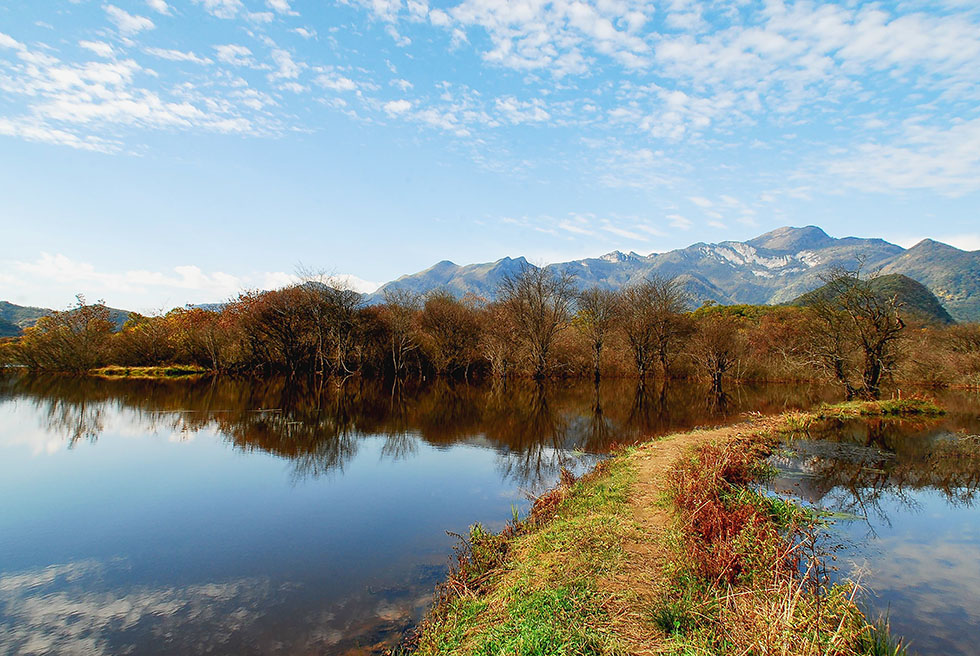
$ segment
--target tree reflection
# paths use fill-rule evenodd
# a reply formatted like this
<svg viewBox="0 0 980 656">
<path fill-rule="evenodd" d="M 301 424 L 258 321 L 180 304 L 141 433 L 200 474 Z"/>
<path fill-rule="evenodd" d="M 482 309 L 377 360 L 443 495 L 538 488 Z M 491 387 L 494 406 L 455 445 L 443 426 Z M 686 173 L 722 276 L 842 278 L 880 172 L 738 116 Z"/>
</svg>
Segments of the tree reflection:
<svg viewBox="0 0 980 656">
<path fill-rule="evenodd" d="M 889 525 L 887 506 L 895 503 L 914 512 L 920 508 L 914 491 L 935 488 L 950 504 L 971 506 L 977 499 L 980 488 L 980 436 L 961 434 L 944 425 L 882 420 L 825 421 L 788 443 L 789 454 L 774 458 L 775 464 L 782 469 L 802 473 L 800 480 L 784 477 L 776 481 L 777 486 L 833 511 L 865 517 L 874 516 Z"/>
<path fill-rule="evenodd" d="M 706 406 L 702 387 L 676 381 L 669 386 L 637 385 L 635 380 L 604 380 L 598 386 L 589 381 L 538 383 L 514 380 L 483 385 L 437 379 L 429 383 L 368 381 L 355 377 L 339 385 L 318 378 L 308 381 L 273 377 L 260 379 L 227 377 L 192 380 L 112 380 L 59 376 L 0 376 L 0 401 L 13 398 L 34 404 L 45 430 L 72 444 L 80 439 L 97 440 L 111 422 L 126 422 L 131 430 L 188 433 L 203 430 L 215 431 L 240 450 L 269 452 L 292 462 L 296 477 L 319 476 L 342 469 L 357 454 L 360 441 L 369 436 L 383 437 L 382 458 L 409 459 L 424 444 L 442 448 L 465 442 L 497 451 L 503 473 L 529 486 L 555 478 L 561 466 L 570 466 L 580 457 L 599 458 L 611 445 L 629 443 L 733 417 L 746 410 L 773 412 L 834 398 L 835 391 L 783 386 L 739 388 L 738 396 L 727 401 L 725 416 Z"/>
</svg>

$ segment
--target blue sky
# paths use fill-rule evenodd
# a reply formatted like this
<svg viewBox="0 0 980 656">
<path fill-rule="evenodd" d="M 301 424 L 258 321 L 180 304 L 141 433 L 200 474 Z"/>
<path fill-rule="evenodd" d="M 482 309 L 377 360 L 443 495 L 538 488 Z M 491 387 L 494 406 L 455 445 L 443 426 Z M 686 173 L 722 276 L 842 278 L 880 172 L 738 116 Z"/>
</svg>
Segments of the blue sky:
<svg viewBox="0 0 980 656">
<path fill-rule="evenodd" d="M 744 240 L 778 226 L 817 224 L 833 235 L 879 236 L 907 246 L 925 236 L 980 250 L 980 5 L 973 0 L 817 3 L 782 0 L 519 0 L 110 0 L 9 0 L 0 5 L 0 300 L 63 307 L 79 292 L 124 307 L 148 310 L 225 298 L 242 287 L 265 288 L 286 283 L 300 264 L 340 275 L 365 288 L 446 259 L 466 263 L 523 255 L 538 263 L 600 255 L 611 250 L 664 251 L 699 241 Z"/>
</svg>

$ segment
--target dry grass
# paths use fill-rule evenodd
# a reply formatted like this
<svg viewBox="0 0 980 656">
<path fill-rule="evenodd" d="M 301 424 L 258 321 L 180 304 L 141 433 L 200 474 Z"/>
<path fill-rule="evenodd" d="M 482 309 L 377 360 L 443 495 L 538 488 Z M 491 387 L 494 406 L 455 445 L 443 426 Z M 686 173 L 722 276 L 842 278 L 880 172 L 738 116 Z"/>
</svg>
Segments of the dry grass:
<svg viewBox="0 0 980 656">
<path fill-rule="evenodd" d="M 753 492 L 748 485 L 764 473 L 759 464 L 775 443 L 771 432 L 758 432 L 723 445 L 715 444 L 699 447 L 690 458 L 676 464 L 671 474 L 671 503 L 676 512 L 671 559 L 664 565 L 669 583 L 653 617 L 672 641 L 666 653 L 691 654 L 780 654 L 799 656 L 845 656 L 861 654 L 903 653 L 900 646 L 890 644 L 879 628 L 868 623 L 855 603 L 856 583 L 830 584 L 823 554 L 813 546 L 819 529 L 813 516 L 792 503 Z"/>
</svg>

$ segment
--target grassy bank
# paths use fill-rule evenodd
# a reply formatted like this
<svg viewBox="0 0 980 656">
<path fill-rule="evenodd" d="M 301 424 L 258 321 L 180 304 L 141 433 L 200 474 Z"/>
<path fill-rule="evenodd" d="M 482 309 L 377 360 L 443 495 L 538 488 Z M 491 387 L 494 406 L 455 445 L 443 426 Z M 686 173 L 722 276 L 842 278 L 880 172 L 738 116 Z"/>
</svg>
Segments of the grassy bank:
<svg viewBox="0 0 980 656">
<path fill-rule="evenodd" d="M 626 654 L 615 634 L 599 580 L 622 564 L 624 539 L 637 529 L 630 519 L 629 488 L 637 473 L 626 457 L 604 462 L 593 474 L 575 483 L 567 476 L 559 487 L 537 501 L 528 520 L 511 525 L 500 535 L 487 534 L 479 525 L 472 528 L 451 575 L 440 590 L 440 599 L 424 626 L 417 649 L 419 654 Z"/>
<path fill-rule="evenodd" d="M 155 366 L 137 367 L 107 366 L 91 370 L 89 374 L 94 376 L 112 378 L 152 379 L 190 377 L 207 375 L 213 373 L 206 369 L 189 365 L 172 365 L 168 366 Z"/>
<path fill-rule="evenodd" d="M 891 642 L 886 630 L 868 622 L 854 602 L 854 585 L 830 583 L 814 541 L 819 529 L 818 518 L 793 504 L 754 492 L 753 483 L 768 474 L 764 460 L 784 430 L 825 417 L 935 415 L 942 411 L 925 400 L 911 400 L 831 405 L 812 412 L 757 419 L 733 427 L 675 435 L 619 452 L 579 482 L 564 476 L 562 484 L 536 502 L 527 520 L 514 522 L 496 536 L 475 525 L 460 548 L 456 564 L 411 649 L 418 654 L 528 655 L 617 654 L 797 654 L 804 655 L 899 654 L 903 650 Z"/>
</svg>

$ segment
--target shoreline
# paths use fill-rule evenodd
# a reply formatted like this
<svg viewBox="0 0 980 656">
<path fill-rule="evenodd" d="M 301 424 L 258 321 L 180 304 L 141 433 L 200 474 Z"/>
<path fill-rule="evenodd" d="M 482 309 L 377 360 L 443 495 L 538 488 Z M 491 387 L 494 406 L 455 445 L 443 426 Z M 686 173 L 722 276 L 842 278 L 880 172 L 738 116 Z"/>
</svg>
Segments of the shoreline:
<svg viewBox="0 0 980 656">
<path fill-rule="evenodd" d="M 103 378 L 160 379 L 209 376 L 216 377 L 274 378 L 288 376 L 286 372 L 277 371 L 267 372 L 226 371 L 182 364 L 143 366 L 107 365 L 81 371 L 35 368 L 19 365 L 0 365 L 0 371 L 13 371 L 38 375 L 64 375 Z M 527 376 L 512 375 L 502 378 L 487 376 L 465 379 L 450 376 L 408 377 L 365 376 L 359 373 L 349 376 L 329 375 L 326 379 L 342 381 L 351 378 L 376 381 L 426 382 L 437 379 L 468 384 L 522 381 L 526 382 L 557 383 L 573 381 L 582 382 L 593 382 L 590 375 L 571 375 L 550 377 L 540 380 Z M 741 378 L 731 377 L 722 394 L 743 386 L 764 385 L 815 385 L 837 389 L 835 382 L 822 378 Z M 901 401 L 902 390 L 910 390 L 913 395 L 923 391 L 980 391 L 980 384 L 947 383 L 903 381 L 901 385 L 882 389 L 883 395 L 898 393 Z M 683 382 L 707 382 L 699 377 L 671 377 L 665 381 L 661 376 L 642 379 L 630 374 L 602 376 L 601 381 L 617 381 L 632 380 L 639 386 L 657 387 L 672 381 Z M 294 377 L 298 379 L 320 377 L 314 374 L 303 374 Z"/>
<path fill-rule="evenodd" d="M 501 534 L 490 534 L 477 523 L 459 546 L 450 574 L 437 591 L 436 602 L 409 645 L 396 652 L 432 656 L 443 654 L 698 654 L 755 651 L 798 654 L 902 654 L 903 650 L 880 624 L 869 621 L 854 602 L 855 584 L 832 584 L 813 573 L 824 567 L 818 555 L 808 562 L 800 559 L 820 529 L 819 517 L 791 502 L 757 493 L 753 483 L 768 474 L 765 459 L 785 434 L 803 430 L 817 420 L 849 418 L 939 417 L 944 411 L 932 403 L 915 397 L 909 399 L 824 405 L 810 411 L 758 417 L 726 427 L 677 433 L 621 450 L 577 481 L 564 474 L 559 485 L 536 501 L 527 519 L 511 521 Z"/>
</svg>

